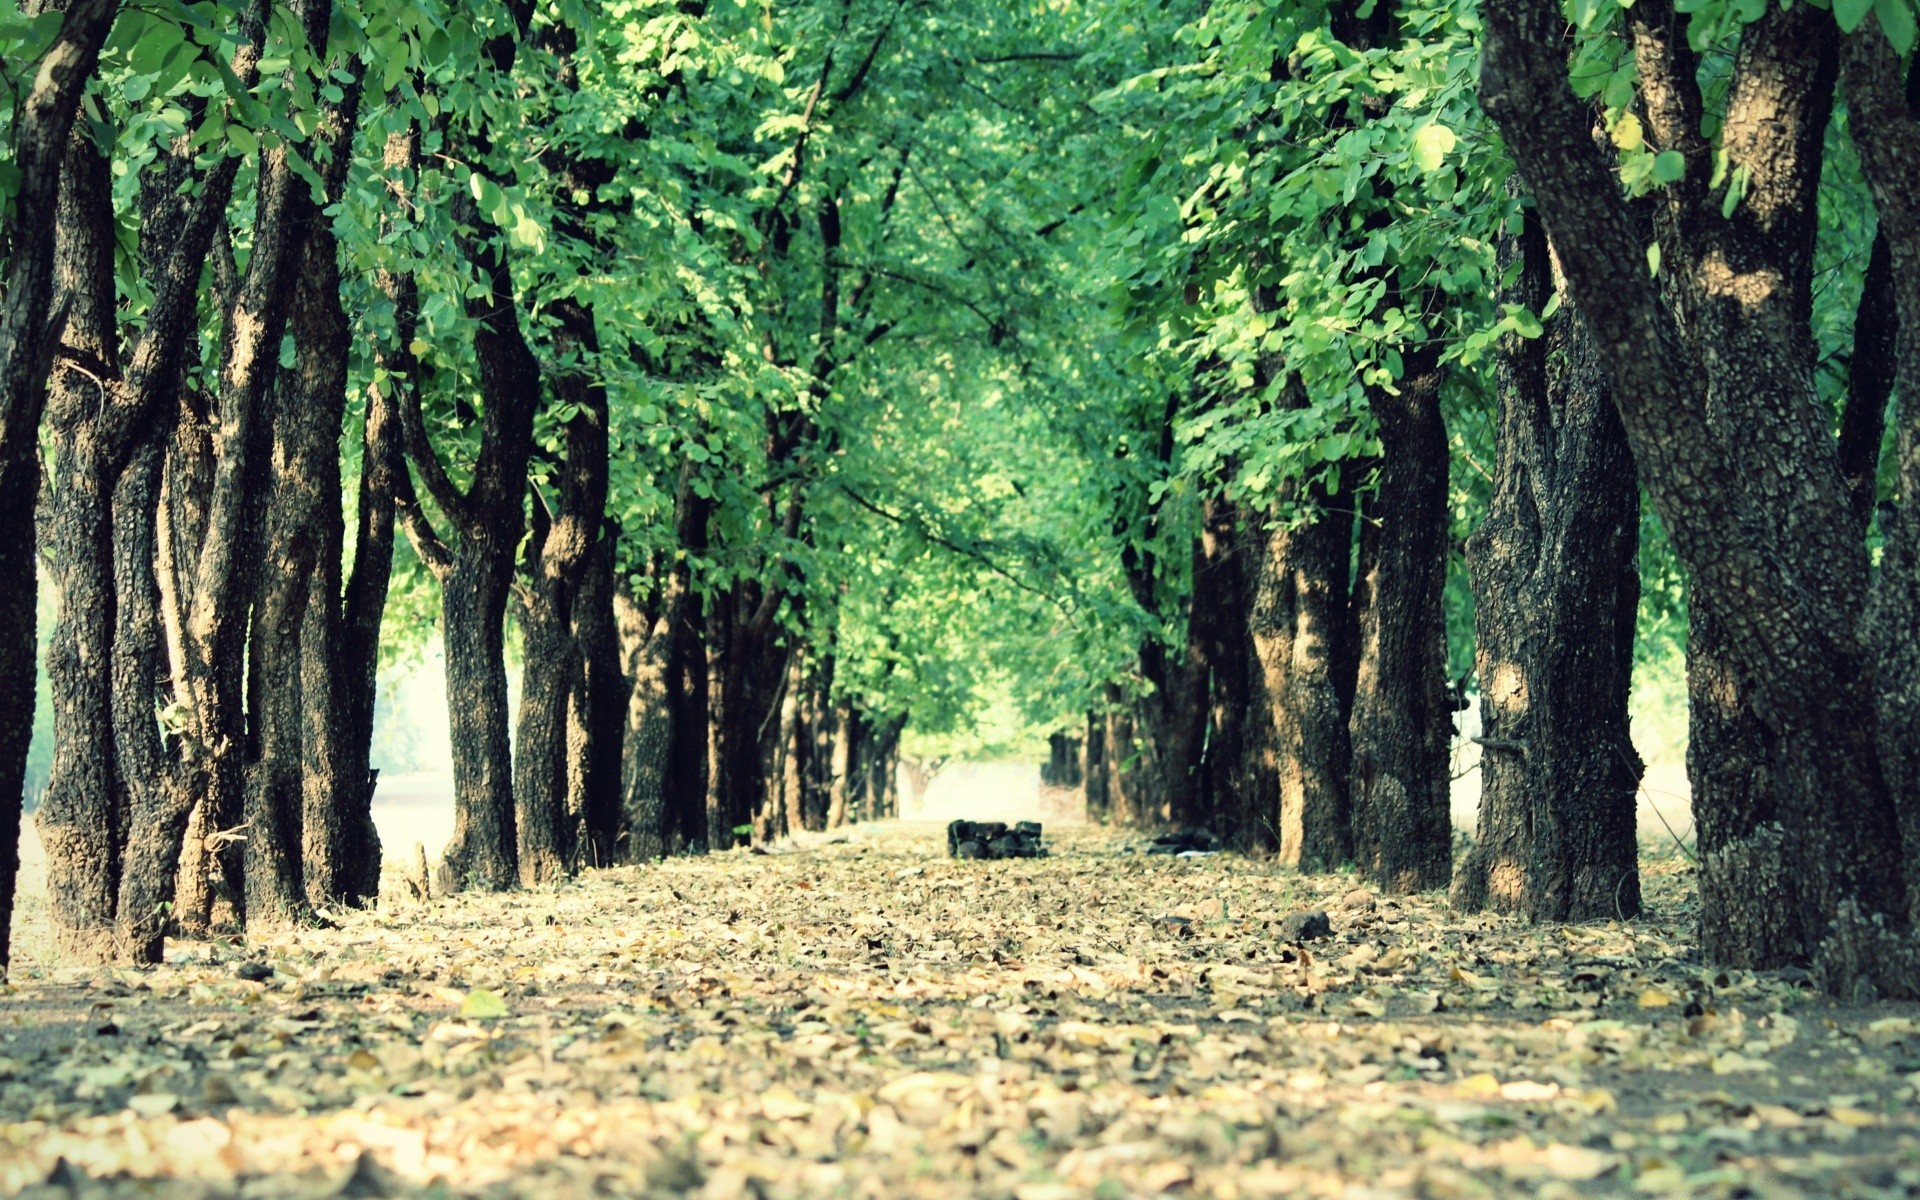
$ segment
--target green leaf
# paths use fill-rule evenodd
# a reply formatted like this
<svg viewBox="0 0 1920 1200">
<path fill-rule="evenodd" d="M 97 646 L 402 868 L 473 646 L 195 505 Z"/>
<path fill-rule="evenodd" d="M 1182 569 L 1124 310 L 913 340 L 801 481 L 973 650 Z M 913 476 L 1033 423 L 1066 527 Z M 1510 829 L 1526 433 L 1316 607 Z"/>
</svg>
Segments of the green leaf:
<svg viewBox="0 0 1920 1200">
<path fill-rule="evenodd" d="M 1610 135 L 1614 145 L 1620 150 L 1629 152 L 1641 149 L 1644 145 L 1644 130 L 1637 116 L 1631 113 L 1625 113 L 1611 126 Z"/>
<path fill-rule="evenodd" d="M 467 994 L 461 1006 L 459 1016 L 469 1019 L 497 1019 L 507 1016 L 509 1010 L 503 999 L 495 993 L 487 989 L 477 988 Z"/>
<path fill-rule="evenodd" d="M 1417 132 L 1414 139 L 1413 160 L 1420 170 L 1426 173 L 1437 171 L 1444 164 L 1446 157 L 1457 146 L 1457 138 L 1451 129 L 1436 121 Z"/>
<path fill-rule="evenodd" d="M 1916 45 L 1916 18 L 1914 10 L 1914 0 L 1876 0 L 1874 10 L 1876 18 L 1888 40 L 1900 55 L 1907 55 Z"/>
<path fill-rule="evenodd" d="M 1514 331 L 1524 338 L 1530 340 L 1540 337 L 1544 331 L 1540 318 L 1523 306 L 1509 304 L 1504 306 L 1507 319 Z"/>
<path fill-rule="evenodd" d="M 1833 9 L 1837 21 L 1843 32 L 1852 33 L 1864 20 L 1866 16 L 1874 7 L 1874 0 L 1834 0 Z"/>
<path fill-rule="evenodd" d="M 1649 245 L 1646 252 L 1647 261 L 1651 275 L 1657 276 L 1661 266 L 1662 254 L 1660 244 L 1656 242 Z"/>
<path fill-rule="evenodd" d="M 1653 165 L 1653 178 L 1662 184 L 1676 183 L 1684 177 L 1686 165 L 1684 156 L 1679 151 L 1669 150 L 1660 153 L 1655 157 Z"/>
</svg>

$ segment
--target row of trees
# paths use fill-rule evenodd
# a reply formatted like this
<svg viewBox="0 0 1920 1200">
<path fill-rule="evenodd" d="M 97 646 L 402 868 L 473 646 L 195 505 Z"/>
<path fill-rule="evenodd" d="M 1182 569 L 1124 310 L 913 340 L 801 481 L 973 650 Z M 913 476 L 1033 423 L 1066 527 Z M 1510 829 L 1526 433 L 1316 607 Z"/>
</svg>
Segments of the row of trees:
<svg viewBox="0 0 1920 1200">
<path fill-rule="evenodd" d="M 1833 990 L 1912 993 L 1913 813 L 1915 566 L 1904 499 L 1912 485 L 1909 418 L 1888 416 L 1916 362 L 1905 279 L 1920 104 L 1910 6 L 1615 6 L 1504 0 L 1483 5 L 1213 6 L 1182 28 L 1183 65 L 1136 78 L 1102 99 L 1141 130 L 1115 272 L 1135 337 L 1167 366 L 1161 399 L 1140 406 L 1113 452 L 1145 463 L 1112 499 L 1125 580 L 1153 625 L 1087 720 L 1090 803 L 1120 822 L 1211 823 L 1233 843 L 1320 870 L 1350 860 L 1389 890 L 1451 886 L 1454 904 L 1559 920 L 1631 916 L 1639 910 L 1633 802 L 1641 768 L 1626 723 L 1645 552 L 1686 577 L 1689 762 L 1699 834 L 1703 945 L 1713 960 L 1756 967 L 1809 964 Z M 1482 809 L 1473 848 L 1455 865 L 1447 818 L 1449 715 L 1469 667 L 1481 709 Z"/>
<path fill-rule="evenodd" d="M 1904 506 L 1914 436 L 1893 397 L 1909 394 L 1916 154 L 1909 0 L 1808 7 L 1485 1 L 1019 5 L 991 14 L 895 0 L 827 0 L 772 10 L 696 0 L 478 6 L 218 3 L 153 9 L 71 0 L 1 21 L 11 95 L 0 453 L 6 629 L 3 791 L 17 788 L 31 701 L 35 546 L 58 604 L 46 652 L 55 755 L 38 815 L 65 953 L 150 962 L 168 930 L 295 922 L 377 892 L 371 697 L 382 657 L 432 623 L 444 640 L 457 798 L 442 887 L 536 886 L 586 866 L 730 846 L 889 811 L 897 756 L 980 742 L 987 710 L 1056 739 L 1049 774 L 1119 824 L 1211 826 L 1233 845 L 1314 870 L 1352 862 L 1381 885 L 1558 921 L 1639 910 L 1627 693 L 1651 627 L 1684 623 L 1705 948 L 1724 963 L 1815 966 L 1834 989 L 1915 990 L 1910 951 L 1917 563 Z M 1447 807 L 1452 720 L 1471 693 L 1481 706 L 1483 802 L 1475 844 L 1456 864 Z"/>
</svg>

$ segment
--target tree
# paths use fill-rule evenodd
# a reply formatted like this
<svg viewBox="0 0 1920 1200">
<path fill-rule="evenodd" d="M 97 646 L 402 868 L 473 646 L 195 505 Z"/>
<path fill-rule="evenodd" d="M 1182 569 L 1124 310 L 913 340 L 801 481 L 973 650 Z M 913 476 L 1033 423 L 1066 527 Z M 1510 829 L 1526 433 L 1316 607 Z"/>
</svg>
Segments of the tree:
<svg viewBox="0 0 1920 1200">
<path fill-rule="evenodd" d="M 1590 134 L 1591 121 L 1554 52 L 1564 30 L 1556 6 L 1521 0 L 1488 3 L 1482 100 L 1510 146 L 1565 267 L 1572 296 L 1590 323 L 1641 478 L 1688 574 L 1696 616 L 1690 655 L 1711 657 L 1726 681 L 1722 712 L 1747 702 L 1770 751 L 1755 789 L 1695 785 L 1700 836 L 1703 947 L 1718 961 L 1757 966 L 1811 962 L 1832 988 L 1850 993 L 1867 978 L 1884 990 L 1911 992 L 1912 970 L 1887 936 L 1905 927 L 1907 904 L 1894 795 L 1880 759 L 1872 657 L 1860 634 L 1869 588 L 1866 549 L 1856 532 L 1833 436 L 1813 403 L 1809 315 L 1815 191 L 1837 69 L 1839 34 L 1829 13 L 1802 7 L 1766 10 L 1739 28 L 1718 139 L 1706 139 L 1693 47 L 1667 6 L 1635 7 L 1628 19 L 1646 112 L 1641 147 L 1630 134 L 1614 137 L 1671 181 L 1652 197 L 1661 278 L 1650 272 L 1646 229 Z"/>
</svg>

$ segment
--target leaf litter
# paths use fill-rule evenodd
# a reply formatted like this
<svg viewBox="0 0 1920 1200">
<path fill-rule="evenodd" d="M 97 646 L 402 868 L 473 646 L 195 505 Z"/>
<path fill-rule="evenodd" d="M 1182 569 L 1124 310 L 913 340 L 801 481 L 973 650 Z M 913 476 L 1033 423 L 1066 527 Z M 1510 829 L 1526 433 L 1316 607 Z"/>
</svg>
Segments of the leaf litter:
<svg viewBox="0 0 1920 1200">
<path fill-rule="evenodd" d="M 176 943 L 167 966 L 145 971 L 58 969 L 18 983 L 0 1003 L 0 1192 L 38 1197 L 982 1196 L 1032 1200 L 1172 1194 L 1223 1197 L 1891 1196 L 1920 1194 L 1920 1008 L 1894 1003 L 1838 1007 L 1806 990 L 1804 977 L 1703 967 L 1691 943 L 1691 877 L 1679 859 L 1646 864 L 1650 919 L 1539 929 L 1502 916 L 1455 917 L 1439 896 L 1380 898 L 1348 876 L 1304 876 L 1236 856 L 1148 856 L 1101 830 L 1060 830 L 1050 858 L 953 862 L 933 826 L 884 825 L 766 855 L 729 854 L 595 873 L 554 890 L 412 902 L 251 943 Z"/>
</svg>

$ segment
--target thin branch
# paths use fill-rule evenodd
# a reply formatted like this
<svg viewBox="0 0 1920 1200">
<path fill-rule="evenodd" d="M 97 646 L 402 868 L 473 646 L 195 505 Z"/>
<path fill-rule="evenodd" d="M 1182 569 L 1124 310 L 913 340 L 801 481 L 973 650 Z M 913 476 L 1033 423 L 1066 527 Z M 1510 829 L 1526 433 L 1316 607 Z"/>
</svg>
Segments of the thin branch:
<svg viewBox="0 0 1920 1200">
<path fill-rule="evenodd" d="M 836 487 L 859 507 L 898 525 L 915 529 L 930 542 L 966 559 L 977 563 L 1005 579 L 1021 590 L 1037 596 L 1053 604 L 1069 617 L 1073 617 L 1073 610 L 1063 599 L 1022 579 L 979 550 L 954 542 L 933 529 L 929 523 L 917 515 L 895 513 L 867 499 L 844 482 L 835 481 Z"/>
</svg>

